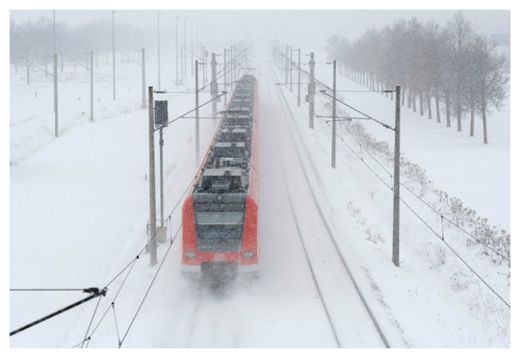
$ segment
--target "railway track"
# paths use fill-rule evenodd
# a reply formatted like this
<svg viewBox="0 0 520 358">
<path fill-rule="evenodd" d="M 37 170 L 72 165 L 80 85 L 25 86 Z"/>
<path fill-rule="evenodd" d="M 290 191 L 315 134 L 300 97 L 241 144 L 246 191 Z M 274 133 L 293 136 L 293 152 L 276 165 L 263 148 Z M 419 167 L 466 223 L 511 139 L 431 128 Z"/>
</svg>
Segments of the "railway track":
<svg viewBox="0 0 520 358">
<path fill-rule="evenodd" d="M 337 241 L 329 224 L 318 202 L 317 197 L 310 180 L 308 171 L 305 166 L 299 149 L 296 143 L 295 133 L 299 136 L 300 142 L 307 156 L 309 156 L 309 152 L 304 143 L 303 139 L 296 126 L 295 119 L 286 98 L 280 88 L 277 88 L 277 94 L 283 109 L 285 113 L 283 122 L 288 126 L 290 136 L 290 140 L 284 142 L 291 142 L 290 144 L 294 149 L 298 166 L 303 174 L 305 185 L 305 189 L 311 197 L 315 212 L 322 226 L 321 231 L 327 238 L 332 247 L 337 265 L 341 266 L 348 279 L 370 322 L 377 335 L 380 344 L 384 347 L 391 347 L 375 316 L 357 282 L 349 266 L 338 245 Z M 309 245 L 305 241 L 302 226 L 305 224 L 299 221 L 292 195 L 289 189 L 285 162 L 282 157 L 282 164 L 284 172 L 284 183 L 288 198 L 291 210 L 291 214 L 297 228 L 300 241 L 306 256 L 307 262 L 312 274 L 314 283 L 316 287 L 326 315 L 338 346 L 347 346 L 355 343 L 347 339 L 344 344 L 340 338 L 345 336 L 338 332 L 346 328 L 340 328 L 339 320 L 333 312 L 335 310 L 325 297 L 326 295 L 323 288 L 326 284 L 320 283 L 324 279 L 317 273 L 316 262 L 319 260 L 311 258 Z M 276 75 L 272 69 L 273 82 L 276 82 Z M 317 171 L 313 163 L 311 163 L 313 171 Z M 333 261 L 332 257 L 328 257 L 329 260 Z M 281 142 L 278 138 L 278 146 Z M 290 118 L 289 122 L 286 117 Z"/>
</svg>

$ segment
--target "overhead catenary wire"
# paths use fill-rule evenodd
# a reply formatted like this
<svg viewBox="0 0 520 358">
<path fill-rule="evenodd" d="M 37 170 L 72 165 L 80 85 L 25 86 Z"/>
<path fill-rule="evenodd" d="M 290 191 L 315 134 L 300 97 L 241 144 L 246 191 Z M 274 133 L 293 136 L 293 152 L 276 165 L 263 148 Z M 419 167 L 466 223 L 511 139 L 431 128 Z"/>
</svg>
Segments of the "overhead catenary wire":
<svg viewBox="0 0 520 358">
<path fill-rule="evenodd" d="M 106 288 L 110 285 L 119 277 L 126 271 L 126 275 L 115 294 L 111 301 L 111 303 L 106 309 L 99 320 L 97 322 L 92 331 L 83 341 L 73 346 L 73 348 L 77 347 L 86 341 L 88 344 L 92 337 L 106 317 L 111 308 L 111 305 L 114 304 L 127 280 L 135 265 L 146 248 L 149 244 L 153 238 L 152 236 L 147 242 L 141 250 L 136 254 L 134 258 L 127 263 L 105 286 Z M 192 184 L 192 179 L 186 187 L 178 200 L 171 210 L 168 216 L 168 221 L 171 229 L 171 217 L 176 209 L 182 201 Z"/>
<path fill-rule="evenodd" d="M 157 231 L 156 234 L 149 238 L 145 244 L 134 257 L 134 258 L 129 261 L 118 273 L 109 280 L 105 287 L 107 287 L 111 284 L 129 268 L 134 262 L 138 260 L 140 256 L 146 249 L 151 242 L 158 235 Z M 166 218 L 171 220 L 171 216 L 182 200 L 193 183 L 191 179 L 189 183 L 174 206 Z"/>
<path fill-rule="evenodd" d="M 447 242 L 443 237 L 443 235 L 441 235 L 423 218 L 402 198 L 400 198 L 400 201 L 431 231 L 435 234 L 435 236 L 441 239 L 441 240 L 460 261 L 494 294 L 497 298 L 509 308 L 510 308 L 510 304 L 470 265 L 467 261 L 463 259 L 461 255 L 450 245 Z M 390 190 L 393 191 L 393 188 L 384 181 L 363 159 L 358 153 L 343 140 L 343 138 L 339 136 L 340 141 L 344 143 L 360 161 L 362 161 L 371 172 Z"/>
<path fill-rule="evenodd" d="M 157 278 L 159 273 L 161 270 L 168 255 L 171 251 L 172 246 L 180 231 L 182 224 L 178 228 L 176 233 L 171 240 L 167 250 L 162 259 L 160 264 L 145 293 L 134 315 L 131 320 L 131 321 L 119 343 L 119 349 L 122 346 L 137 317 L 139 314 L 144 303 L 147 298 L 150 291 Z"/>
<path fill-rule="evenodd" d="M 87 337 L 89 336 L 89 332 L 93 321 L 98 309 L 100 303 L 103 296 L 99 296 L 97 302 L 90 320 L 86 330 L 83 342 L 85 342 L 86 338 Z M 83 343 L 82 346 L 83 348 Z"/>
<path fill-rule="evenodd" d="M 154 129 L 154 132 L 159 130 L 178 120 L 186 117 L 187 115 L 192 113 L 204 106 L 214 101 L 228 93 L 225 91 L 223 92 L 217 96 L 212 98 L 196 107 L 169 121 L 163 125 L 159 127 Z"/>
<path fill-rule="evenodd" d="M 400 181 L 399 183 L 401 187 L 402 187 L 427 207 L 438 215 L 441 219 L 446 221 L 470 237 L 475 242 L 484 246 L 498 256 L 510 263 L 510 259 L 471 233 L 454 221 L 434 207 L 429 203 L 422 198 L 406 185 Z M 362 150 L 372 158 L 392 179 L 394 175 L 378 160 L 375 157 L 370 151 L 359 142 L 346 126 L 343 126 L 353 140 L 357 142 L 360 146 Z"/>
<path fill-rule="evenodd" d="M 461 255 L 450 245 L 443 239 L 443 235 L 439 235 L 438 232 L 429 225 L 426 220 L 419 215 L 404 199 L 400 198 L 400 202 L 402 202 L 426 227 L 434 233 L 436 237 L 440 238 L 441 240 L 450 250 L 471 272 L 503 303 L 510 309 L 510 304 L 482 277 L 467 261 L 463 259 Z M 340 141 L 344 143 L 360 161 L 364 163 L 367 168 L 390 190 L 393 191 L 393 188 L 384 181 L 364 160 L 356 151 L 346 143 L 340 135 L 339 137 Z M 366 115 L 361 112 L 357 112 L 363 115 Z M 402 185 L 401 183 L 398 184 Z"/>
<path fill-rule="evenodd" d="M 495 249 L 468 231 L 460 225 L 445 215 L 440 212 L 418 195 L 406 185 L 400 181 L 399 184 L 402 187 L 416 198 L 422 203 L 442 218 L 467 235 L 475 242 L 482 245 L 488 249 L 495 254 L 510 263 L 510 258 L 499 252 Z M 365 148 L 361 144 L 350 132 L 346 127 L 344 127 L 350 135 L 373 160 L 393 179 L 393 174 Z M 347 104 L 343 101 L 336 98 L 336 102 L 337 101 L 365 116 L 369 119 L 373 120 L 386 127 L 393 130 L 393 128 L 382 122 L 362 112 Z M 329 94 L 325 92 L 320 92 L 327 95 L 330 97 L 334 97 Z M 323 85 L 321 81 L 316 81 L 321 83 Z"/>
</svg>

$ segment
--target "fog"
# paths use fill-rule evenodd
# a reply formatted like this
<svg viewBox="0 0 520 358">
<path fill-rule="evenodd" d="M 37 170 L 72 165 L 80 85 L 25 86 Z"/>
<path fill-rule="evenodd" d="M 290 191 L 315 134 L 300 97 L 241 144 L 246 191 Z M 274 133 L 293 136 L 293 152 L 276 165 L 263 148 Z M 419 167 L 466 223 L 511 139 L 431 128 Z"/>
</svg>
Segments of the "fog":
<svg viewBox="0 0 520 358">
<path fill-rule="evenodd" d="M 313 10 L 258 10 L 239 10 L 233 11 L 223 10 L 189 11 L 159 10 L 155 11 L 131 10 L 117 10 L 116 15 L 116 23 L 134 25 L 144 30 L 154 32 L 156 28 L 156 14 L 162 11 L 161 21 L 166 31 L 174 29 L 175 16 L 190 18 L 207 25 L 208 29 L 215 34 L 216 40 L 226 42 L 243 39 L 244 35 L 257 39 L 271 39 L 275 37 L 302 47 L 321 47 L 331 35 L 336 34 L 354 40 L 360 36 L 368 29 L 373 27 L 378 28 L 393 24 L 397 19 L 410 19 L 415 17 L 422 22 L 431 20 L 443 25 L 459 11 L 451 10 L 328 10 L 321 11 Z M 472 25 L 476 33 L 484 35 L 499 34 L 509 34 L 510 28 L 509 10 L 466 10 L 461 12 Z M 69 11 L 56 11 L 56 21 L 72 26 L 111 20 L 111 11 L 93 11 L 71 10 Z M 52 10 L 38 11 L 11 11 L 11 20 L 17 24 L 37 21 L 42 18 L 52 19 Z"/>
</svg>

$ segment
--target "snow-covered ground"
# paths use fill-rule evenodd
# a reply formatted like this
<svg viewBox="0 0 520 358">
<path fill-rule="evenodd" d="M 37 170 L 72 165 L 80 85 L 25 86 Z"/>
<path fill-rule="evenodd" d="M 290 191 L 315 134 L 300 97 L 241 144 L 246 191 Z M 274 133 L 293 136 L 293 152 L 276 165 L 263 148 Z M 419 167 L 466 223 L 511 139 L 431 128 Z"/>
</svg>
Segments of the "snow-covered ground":
<svg viewBox="0 0 520 358">
<path fill-rule="evenodd" d="M 509 347 L 509 310 L 419 221 L 403 207 L 401 269 L 391 264 L 391 192 L 374 177 L 349 149 L 338 142 L 338 169 L 329 168 L 330 129 L 325 122 L 317 120 L 314 132 L 307 127 L 307 107 L 296 108 L 294 94 L 274 83 L 280 82 L 268 52 L 257 50 L 255 67 L 259 82 L 260 144 L 260 204 L 259 233 L 262 244 L 262 272 L 257 281 L 238 281 L 223 292 L 212 292 L 180 278 L 180 237 L 174 236 L 181 222 L 178 205 L 198 166 L 194 159 L 194 123 L 188 119 L 177 121 L 165 131 L 165 211 L 175 208 L 168 223 L 171 246 L 167 241 L 159 246 L 159 260 L 165 257 L 164 265 L 130 330 L 124 335 L 158 267 L 149 266 L 147 254 L 142 255 L 110 285 L 107 297 L 100 300 L 89 347 L 116 347 L 125 336 L 123 347 L 383 347 L 386 341 L 391 347 Z M 51 95 L 43 106 L 30 102 L 35 88 L 24 88 L 23 78 L 11 75 L 11 287 L 87 287 L 104 285 L 132 260 L 146 242 L 147 200 L 147 111 L 140 108 L 140 74 L 138 65 L 121 66 L 121 81 L 129 94 L 112 104 L 110 75 L 99 79 L 105 89 L 98 111 L 103 119 L 88 123 L 88 99 L 81 100 L 83 105 L 64 110 L 71 123 L 58 139 L 52 138 L 53 119 Z M 82 340 L 96 305 L 96 300 L 11 338 L 12 347 L 73 346 Z M 74 293 L 11 293 L 11 329 L 85 295 Z M 468 246 L 464 237 L 448 226 L 446 234 L 450 242 L 509 301 L 508 265 L 494 262 L 477 246 Z M 429 159 L 409 153 L 416 143 L 403 131 L 403 153 L 426 169 L 437 187 L 473 206 L 471 199 L 443 184 L 437 163 L 428 168 Z M 171 117 L 193 107 L 193 94 L 169 94 Z M 201 145 L 206 148 L 217 123 L 212 119 L 203 119 Z M 380 103 L 371 114 L 384 113 L 391 101 L 369 93 Z M 438 226 L 436 216 L 415 204 L 422 215 Z M 86 86 L 72 81 L 69 94 Z M 152 85 L 156 77 L 150 67 L 148 77 Z M 323 114 L 327 110 L 321 103 L 316 110 Z M 165 88 L 172 88 L 172 81 L 164 80 Z M 166 68 L 164 78 L 174 78 Z M 340 263 L 343 256 L 349 270 Z M 200 113 L 208 116 L 210 107 Z M 38 101 L 47 96 L 39 92 Z"/>
<path fill-rule="evenodd" d="M 424 116 L 420 116 L 418 105 L 416 114 L 404 105 L 401 110 L 401 127 L 402 133 L 401 150 L 408 159 L 424 169 L 428 177 L 436 187 L 448 192 L 450 196 L 460 198 L 465 204 L 474 209 L 482 216 L 489 219 L 492 223 L 509 231 L 510 223 L 510 103 L 508 98 L 502 109 L 491 114 L 488 119 L 488 145 L 482 145 L 482 125 L 479 115 L 475 121 L 475 137 L 469 137 L 469 116 L 463 119 L 463 127 L 461 132 L 456 131 L 456 119 L 452 117 L 451 129 L 446 127 L 445 113 L 441 113 L 441 123 L 436 122 L 434 101 L 432 101 L 432 119 L 428 119 L 426 111 Z M 350 90 L 354 92 L 340 92 L 341 97 L 351 105 L 379 120 L 391 125 L 394 123 L 395 102 L 381 94 L 361 92 L 368 89 L 351 81 L 343 75 L 337 75 L 337 90 Z M 368 133 L 376 139 L 387 142 L 393 149 L 393 133 L 374 122 L 362 122 Z M 325 62 L 323 58 L 317 57 L 316 77 L 332 87 L 332 71 L 330 65 L 319 65 Z M 330 111 L 320 114 L 330 115 Z"/>
</svg>

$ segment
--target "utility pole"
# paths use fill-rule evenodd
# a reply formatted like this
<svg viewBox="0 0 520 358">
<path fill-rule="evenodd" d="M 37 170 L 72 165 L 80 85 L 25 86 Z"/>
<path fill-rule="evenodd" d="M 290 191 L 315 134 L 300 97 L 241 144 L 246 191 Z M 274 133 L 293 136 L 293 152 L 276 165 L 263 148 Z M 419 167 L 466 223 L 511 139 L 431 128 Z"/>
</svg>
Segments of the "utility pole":
<svg viewBox="0 0 520 358">
<path fill-rule="evenodd" d="M 233 46 L 230 46 L 229 51 L 228 49 L 229 57 L 229 81 L 230 89 L 231 93 L 233 91 L 234 79 L 234 63 L 233 50 Z"/>
<path fill-rule="evenodd" d="M 157 264 L 157 253 L 156 230 L 156 207 L 155 184 L 154 139 L 154 118 L 153 85 L 148 87 L 149 127 L 148 125 L 149 134 L 149 196 L 150 214 L 149 223 L 150 245 L 150 250 L 151 254 L 150 258 L 150 262 L 152 266 Z"/>
<path fill-rule="evenodd" d="M 90 53 L 90 121 L 94 120 L 94 69 L 94 53 L 92 50 Z"/>
<path fill-rule="evenodd" d="M 58 70 L 58 59 L 57 54 L 54 54 L 54 102 L 55 122 L 55 137 L 59 137 L 58 129 L 59 131 L 58 124 L 58 74 L 57 76 Z"/>
<path fill-rule="evenodd" d="M 224 59 L 223 57 L 224 66 L 223 70 L 224 70 L 223 78 L 224 82 L 224 89 L 225 93 L 224 106 L 225 108 L 227 105 L 227 64 L 227 50 L 228 49 L 224 48 Z"/>
<path fill-rule="evenodd" d="M 161 218 L 160 221 L 161 225 L 160 230 L 162 231 L 164 227 L 164 194 L 163 167 L 163 148 L 164 144 L 163 135 L 163 126 L 162 124 L 159 131 L 160 135 L 159 141 L 160 151 L 160 214 Z"/>
<path fill-rule="evenodd" d="M 115 10 L 112 10 L 112 51 L 113 77 L 113 100 L 116 100 L 116 64 L 115 43 Z"/>
<path fill-rule="evenodd" d="M 191 19 L 190 22 L 190 39 L 191 47 L 190 45 L 191 51 L 191 73 L 193 76 L 194 72 L 194 53 L 193 34 L 193 19 Z"/>
<path fill-rule="evenodd" d="M 57 11 L 53 10 L 53 54 L 56 54 L 56 29 L 55 12 Z"/>
<path fill-rule="evenodd" d="M 233 85 L 235 88 L 238 75 L 238 63 L 237 50 L 236 45 L 234 45 L 232 46 L 233 60 Z"/>
<path fill-rule="evenodd" d="M 290 53 L 289 69 L 290 73 L 289 78 L 290 83 L 289 84 L 290 92 L 294 91 L 293 90 L 293 48 L 294 47 L 290 46 L 290 50 L 289 55 Z"/>
<path fill-rule="evenodd" d="M 211 91 L 211 95 L 213 99 L 217 96 L 217 92 L 216 69 L 217 64 L 216 61 L 216 54 L 212 52 L 211 67 L 211 83 L 210 87 Z M 217 105 L 216 100 L 212 100 L 212 116 L 215 117 L 216 115 L 217 109 Z"/>
<path fill-rule="evenodd" d="M 146 74 L 145 69 L 146 63 L 145 50 L 146 49 L 142 48 L 141 53 L 142 74 L 142 108 L 146 108 Z"/>
<path fill-rule="evenodd" d="M 396 86 L 395 90 L 396 96 L 395 105 L 395 127 L 394 129 L 395 133 L 394 156 L 394 178 L 393 201 L 393 208 L 394 212 L 393 219 L 393 235 L 392 256 L 392 260 L 395 266 L 399 267 L 399 234 L 400 230 L 399 226 L 400 222 L 400 108 L 401 104 L 400 97 L 400 86 Z"/>
<path fill-rule="evenodd" d="M 298 81 L 297 102 L 297 106 L 300 107 L 301 103 L 301 50 L 302 49 L 298 48 Z"/>
<path fill-rule="evenodd" d="M 288 74 L 289 68 L 289 46 L 290 45 L 286 44 L 286 48 L 285 63 L 285 82 L 286 84 L 289 83 L 289 72 Z"/>
<path fill-rule="evenodd" d="M 200 145 L 199 140 L 200 142 L 199 133 L 199 79 L 199 64 L 198 60 L 195 60 L 195 118 L 195 144 L 196 148 L 195 153 L 196 164 L 198 164 L 199 160 L 199 152 L 200 148 L 199 147 Z"/>
<path fill-rule="evenodd" d="M 160 92 L 161 88 L 161 73 L 160 75 L 161 69 L 161 65 L 160 56 L 161 58 L 160 51 L 160 15 L 163 13 L 157 13 L 157 38 L 158 58 L 158 89 Z"/>
<path fill-rule="evenodd" d="M 207 58 L 206 60 L 207 53 L 204 48 L 204 46 L 202 46 L 202 59 L 204 63 L 207 63 Z M 203 73 L 203 87 L 206 83 L 206 66 L 204 66 L 202 71 Z"/>
<path fill-rule="evenodd" d="M 333 89 L 332 112 L 332 138 L 331 159 L 331 164 L 332 168 L 336 168 L 336 60 L 333 60 L 332 64 L 333 66 Z"/>
<path fill-rule="evenodd" d="M 178 64 L 179 60 L 178 51 L 178 20 L 179 16 L 175 16 L 175 53 L 176 77 L 176 82 L 175 82 L 178 87 L 179 84 L 179 68 Z"/>
<path fill-rule="evenodd" d="M 183 33 L 184 39 L 183 50 L 184 48 L 183 55 L 183 78 L 186 79 L 187 77 L 187 57 L 186 50 L 187 52 L 186 41 L 186 22 L 187 18 L 185 17 L 184 16 L 183 25 Z"/>
<path fill-rule="evenodd" d="M 308 89 L 309 112 L 309 126 L 312 130 L 314 127 L 314 112 L 315 90 L 315 84 L 314 73 L 315 65 L 314 56 L 314 52 L 311 52 L 310 55 L 309 68 L 310 66 L 310 75 Z"/>
</svg>

